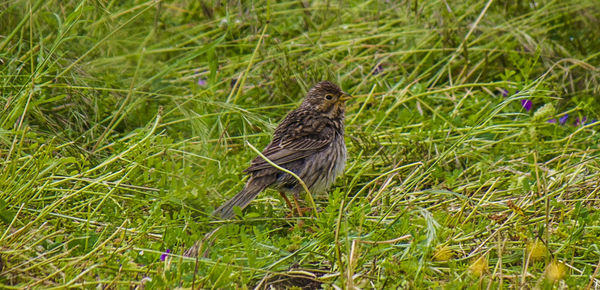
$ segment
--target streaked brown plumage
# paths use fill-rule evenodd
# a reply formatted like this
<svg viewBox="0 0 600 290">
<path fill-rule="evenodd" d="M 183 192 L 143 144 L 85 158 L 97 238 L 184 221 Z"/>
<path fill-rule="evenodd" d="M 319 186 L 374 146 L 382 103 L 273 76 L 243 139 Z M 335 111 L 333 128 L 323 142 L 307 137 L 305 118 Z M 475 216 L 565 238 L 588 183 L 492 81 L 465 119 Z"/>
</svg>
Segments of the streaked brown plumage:
<svg viewBox="0 0 600 290">
<path fill-rule="evenodd" d="M 351 97 L 342 91 L 338 86 L 328 81 L 321 81 L 309 90 L 302 104 L 295 110 L 289 113 L 276 129 L 271 142 L 267 145 L 262 154 L 276 164 L 293 172 L 300 177 L 312 193 L 324 192 L 344 170 L 346 158 L 346 148 L 344 140 L 344 119 L 345 101 Z M 245 171 L 250 177 L 242 191 L 214 211 L 212 215 L 223 218 L 230 218 L 234 216 L 233 208 L 237 206 L 243 209 L 261 192 L 269 186 L 280 191 L 282 195 L 291 193 L 296 197 L 304 190 L 294 177 L 277 169 L 258 156 Z"/>
</svg>

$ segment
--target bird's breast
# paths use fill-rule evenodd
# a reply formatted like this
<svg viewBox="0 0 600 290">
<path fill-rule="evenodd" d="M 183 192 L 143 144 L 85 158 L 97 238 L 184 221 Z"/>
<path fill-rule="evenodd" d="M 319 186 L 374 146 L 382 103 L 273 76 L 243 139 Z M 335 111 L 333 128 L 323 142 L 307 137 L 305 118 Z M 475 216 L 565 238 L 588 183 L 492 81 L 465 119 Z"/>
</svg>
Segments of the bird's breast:
<svg viewBox="0 0 600 290">
<path fill-rule="evenodd" d="M 335 181 L 335 178 L 342 174 L 345 168 L 346 161 L 347 157 L 347 151 L 343 135 L 338 135 L 338 137 L 333 141 L 338 143 L 338 145 L 333 147 L 336 147 L 335 154 L 335 159 L 333 171 L 333 178 Z"/>
<path fill-rule="evenodd" d="M 307 159 L 304 169 L 300 176 L 307 185 L 311 192 L 321 193 L 327 190 L 339 175 L 343 173 L 345 166 L 347 156 L 346 152 L 346 148 L 343 135 L 336 132 L 333 140 L 326 148 Z"/>
</svg>

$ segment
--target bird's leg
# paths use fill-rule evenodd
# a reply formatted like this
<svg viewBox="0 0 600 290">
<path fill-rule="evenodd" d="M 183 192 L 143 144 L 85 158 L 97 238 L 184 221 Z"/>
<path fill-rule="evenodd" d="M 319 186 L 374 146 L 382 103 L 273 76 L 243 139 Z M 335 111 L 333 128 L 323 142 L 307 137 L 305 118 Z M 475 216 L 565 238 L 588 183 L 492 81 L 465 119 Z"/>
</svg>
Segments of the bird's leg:
<svg viewBox="0 0 600 290">
<path fill-rule="evenodd" d="M 292 211 L 286 216 L 288 217 L 292 217 L 294 213 L 294 207 L 290 201 L 285 194 L 286 193 L 280 192 L 279 192 L 282 197 L 283 198 L 290 209 Z M 296 204 L 296 208 L 301 218 L 302 215 L 298 200 L 297 199 L 297 195 L 295 194 L 293 195 L 294 199 L 294 203 Z"/>
<path fill-rule="evenodd" d="M 293 198 L 295 206 L 293 205 L 287 197 L 285 193 L 281 192 L 279 192 L 281 196 L 284 200 L 291 211 L 288 215 L 288 217 L 289 217 L 293 216 L 294 212 L 297 212 L 299 217 L 303 217 L 303 212 L 309 211 L 311 209 L 309 208 L 302 208 L 298 199 L 299 198 L 299 194 L 295 193 L 293 194 Z"/>
<path fill-rule="evenodd" d="M 289 207 L 292 212 L 293 212 L 294 208 L 290 201 L 285 194 L 286 193 L 280 192 L 279 193 L 286 203 L 288 207 Z"/>
<path fill-rule="evenodd" d="M 300 206 L 298 199 L 298 195 L 299 194 L 295 193 L 293 195 L 295 206 L 296 204 L 297 213 L 298 211 L 298 216 L 301 217 L 303 216 L 302 212 L 302 208 Z"/>
</svg>

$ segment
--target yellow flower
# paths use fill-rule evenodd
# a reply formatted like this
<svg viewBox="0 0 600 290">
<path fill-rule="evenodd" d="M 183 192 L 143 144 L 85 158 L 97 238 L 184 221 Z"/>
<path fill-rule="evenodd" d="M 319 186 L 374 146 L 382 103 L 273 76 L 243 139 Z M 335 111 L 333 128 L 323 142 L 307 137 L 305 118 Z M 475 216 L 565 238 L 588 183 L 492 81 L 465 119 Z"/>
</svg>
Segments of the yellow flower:
<svg viewBox="0 0 600 290">
<path fill-rule="evenodd" d="M 433 260 L 442 262 L 447 261 L 453 258 L 453 252 L 448 245 L 445 245 L 437 247 L 433 255 Z"/>
<path fill-rule="evenodd" d="M 554 260 L 550 262 L 546 268 L 545 274 L 546 278 L 548 281 L 553 283 L 561 280 L 565 277 L 566 273 L 566 267 L 563 263 L 556 260 Z"/>
<path fill-rule="evenodd" d="M 547 253 L 547 249 L 544 243 L 538 239 L 537 239 L 533 242 L 531 242 L 527 244 L 526 249 L 527 254 L 529 257 L 530 261 L 535 261 L 543 259 L 546 255 Z"/>
<path fill-rule="evenodd" d="M 469 267 L 470 272 L 473 276 L 478 277 L 482 276 L 488 269 L 488 260 L 483 256 L 482 256 L 477 259 L 473 261 Z"/>
</svg>

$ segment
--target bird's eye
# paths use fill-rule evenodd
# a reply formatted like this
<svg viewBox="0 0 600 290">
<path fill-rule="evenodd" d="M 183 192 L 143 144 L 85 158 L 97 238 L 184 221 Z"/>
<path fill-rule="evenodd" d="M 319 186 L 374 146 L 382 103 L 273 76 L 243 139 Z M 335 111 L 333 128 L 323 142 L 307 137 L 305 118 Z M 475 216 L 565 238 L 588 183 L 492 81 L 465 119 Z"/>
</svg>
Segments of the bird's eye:
<svg viewBox="0 0 600 290">
<path fill-rule="evenodd" d="M 334 97 L 330 94 L 328 94 L 324 97 L 328 100 L 332 100 L 333 98 Z"/>
</svg>

